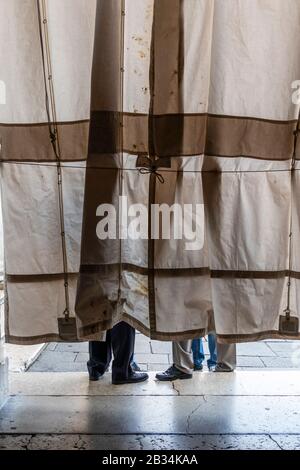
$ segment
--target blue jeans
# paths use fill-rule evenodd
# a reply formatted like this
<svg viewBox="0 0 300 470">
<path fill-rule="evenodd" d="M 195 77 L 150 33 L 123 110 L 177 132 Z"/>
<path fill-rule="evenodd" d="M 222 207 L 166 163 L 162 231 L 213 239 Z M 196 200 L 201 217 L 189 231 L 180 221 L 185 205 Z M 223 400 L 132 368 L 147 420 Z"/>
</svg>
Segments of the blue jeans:
<svg viewBox="0 0 300 470">
<path fill-rule="evenodd" d="M 193 339 L 192 344 L 193 360 L 195 368 L 200 367 L 204 361 L 205 357 L 202 339 L 203 338 Z M 208 344 L 210 355 L 209 359 L 207 361 L 208 368 L 217 365 L 217 347 L 216 338 L 214 334 L 208 334 Z"/>
</svg>

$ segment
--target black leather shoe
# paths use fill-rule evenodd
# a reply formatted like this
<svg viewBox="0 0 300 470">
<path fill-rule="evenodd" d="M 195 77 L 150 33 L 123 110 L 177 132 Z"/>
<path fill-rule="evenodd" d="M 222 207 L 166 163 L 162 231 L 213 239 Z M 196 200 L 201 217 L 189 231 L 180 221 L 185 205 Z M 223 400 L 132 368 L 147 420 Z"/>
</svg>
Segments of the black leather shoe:
<svg viewBox="0 0 300 470">
<path fill-rule="evenodd" d="M 173 381 L 178 379 L 182 380 L 186 379 L 190 379 L 192 378 L 192 374 L 185 373 L 176 368 L 173 364 L 171 367 L 164 372 L 156 374 L 156 379 L 160 381 Z"/>
<path fill-rule="evenodd" d="M 101 378 L 103 374 L 98 371 L 96 367 L 88 366 L 89 380 L 92 381 L 97 381 Z"/>
<path fill-rule="evenodd" d="M 114 379 L 112 380 L 112 384 L 117 385 L 134 383 L 138 383 L 146 381 L 149 377 L 147 373 L 140 372 L 136 372 L 132 371 L 133 372 L 128 375 L 128 378 L 122 379 Z"/>
</svg>

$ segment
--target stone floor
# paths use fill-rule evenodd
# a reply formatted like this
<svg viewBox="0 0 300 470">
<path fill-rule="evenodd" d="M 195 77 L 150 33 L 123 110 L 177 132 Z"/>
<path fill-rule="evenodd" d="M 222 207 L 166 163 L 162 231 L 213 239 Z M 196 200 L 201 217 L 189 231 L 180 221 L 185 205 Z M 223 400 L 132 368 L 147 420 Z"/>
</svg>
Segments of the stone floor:
<svg viewBox="0 0 300 470">
<path fill-rule="evenodd" d="M 287 341 L 269 340 L 267 341 L 237 344 L 237 356 L 238 369 L 245 370 L 256 368 L 277 368 L 281 369 L 290 368 L 300 368 L 300 343 L 297 341 Z M 87 343 L 49 343 L 30 368 L 29 371 L 40 372 L 80 372 L 86 370 L 86 362 L 88 359 L 88 347 Z M 137 332 L 136 339 L 135 354 L 136 360 L 143 370 L 150 371 L 165 370 L 172 360 L 171 347 L 171 343 L 152 340 Z M 208 353 L 207 342 L 205 341 L 204 346 L 205 352 Z"/>
<path fill-rule="evenodd" d="M 203 372 L 195 375 L 192 380 L 163 383 L 155 381 L 153 371 L 148 382 L 136 385 L 111 386 L 109 373 L 98 382 L 89 383 L 86 373 L 78 372 L 61 373 L 41 372 L 10 373 L 10 398 L 0 412 L 0 449 L 72 449 L 123 450 L 128 449 L 161 450 L 165 449 L 182 450 L 224 449 L 228 450 L 245 449 L 300 449 L 300 372 L 296 370 L 253 369 L 241 370 L 228 374 Z"/>
<path fill-rule="evenodd" d="M 217 449 L 234 450 L 241 449 L 246 450 L 263 449 L 267 450 L 300 449 L 300 369 L 300 343 L 291 341 L 268 341 L 238 345 L 238 370 L 228 374 L 203 372 L 195 373 L 192 380 L 162 383 L 155 380 L 155 370 L 165 369 L 171 361 L 171 343 L 151 341 L 140 333 L 136 336 L 136 359 L 143 368 L 149 371 L 150 378 L 147 382 L 134 385 L 112 386 L 109 372 L 98 382 L 89 382 L 86 372 L 87 343 L 75 344 L 48 344 L 28 372 L 10 372 L 9 398 L 0 412 L 0 449 L 39 450 L 53 449 L 140 450 L 213 450 Z"/>
</svg>

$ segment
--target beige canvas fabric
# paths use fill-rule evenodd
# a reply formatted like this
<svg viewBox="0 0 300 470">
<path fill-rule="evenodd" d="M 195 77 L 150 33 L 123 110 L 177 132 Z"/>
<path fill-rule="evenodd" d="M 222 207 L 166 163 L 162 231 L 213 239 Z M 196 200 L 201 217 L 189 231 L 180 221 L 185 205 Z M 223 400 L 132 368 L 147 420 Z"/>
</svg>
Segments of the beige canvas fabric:
<svg viewBox="0 0 300 470">
<path fill-rule="evenodd" d="M 44 68 L 47 73 L 45 52 L 46 48 L 42 10 L 43 2 L 34 0 L 10 1 L 0 0 L 0 80 L 6 84 L 6 104 L 0 104 L 1 179 L 5 256 L 6 286 L 6 340 L 14 343 L 27 344 L 60 340 L 57 318 L 62 317 L 65 309 L 65 300 L 60 217 L 59 210 L 56 159 L 50 140 L 46 102 L 45 83 L 49 94 L 49 76 L 44 77 Z M 75 316 L 74 307 L 79 267 L 85 168 L 90 114 L 90 89 L 96 1 L 78 0 L 51 0 L 45 2 L 53 82 L 55 94 L 56 117 L 61 150 L 65 231 L 68 262 L 69 288 L 71 315 Z M 43 54 L 40 39 L 40 26 L 42 32 Z M 50 120 L 54 119 L 50 105 Z"/>
<path fill-rule="evenodd" d="M 40 0 L 10 1 L 0 0 L 0 45 L 0 79 L 6 83 L 7 104 L 0 107 L 2 191 L 7 299 L 7 341 L 29 343 L 61 339 L 56 318 L 63 318 L 66 307 L 66 273 L 70 303 L 70 314 L 77 317 L 77 338 L 81 340 L 94 338 L 121 319 L 156 339 L 187 339 L 202 335 L 211 328 L 212 315 L 219 341 L 231 342 L 255 340 L 268 337 L 299 337 L 299 332 L 287 333 L 279 329 L 279 317 L 289 305 L 292 316 L 300 317 L 298 289 L 300 280 L 299 251 L 299 107 L 292 102 L 292 83 L 300 78 L 299 40 L 300 6 L 297 0 L 112 0 Z M 205 204 L 204 246 L 200 251 L 186 251 L 184 240 L 98 240 L 96 229 L 98 223 L 97 208 L 104 203 L 112 203 L 120 214 L 119 196 L 128 196 L 128 204 Z M 62 191 L 67 274 L 61 239 L 61 204 L 57 184 L 57 160 L 49 134 L 49 123 L 55 119 L 62 167 Z M 55 96 L 47 114 L 45 96 Z"/>
</svg>

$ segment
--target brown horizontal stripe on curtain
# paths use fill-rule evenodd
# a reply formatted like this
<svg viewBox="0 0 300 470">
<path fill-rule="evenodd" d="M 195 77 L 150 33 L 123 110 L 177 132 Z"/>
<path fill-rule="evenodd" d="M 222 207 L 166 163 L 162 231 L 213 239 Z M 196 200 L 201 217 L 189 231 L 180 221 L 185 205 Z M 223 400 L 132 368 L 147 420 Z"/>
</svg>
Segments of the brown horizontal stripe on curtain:
<svg viewBox="0 0 300 470">
<path fill-rule="evenodd" d="M 217 335 L 219 343 L 238 343 L 268 339 L 292 339 L 299 340 L 300 334 L 282 334 L 281 332 L 274 330 L 265 331 L 251 334 L 218 335 Z M 38 344 L 46 342 L 58 342 L 62 341 L 58 334 L 49 333 L 49 334 L 34 336 L 22 336 L 6 335 L 6 342 L 14 344 L 25 345 Z M 203 336 L 207 333 L 205 329 L 200 329 L 198 330 L 180 332 L 151 332 L 151 338 L 162 341 L 173 340 L 185 340 L 193 338 L 198 338 Z M 146 327 L 140 322 L 129 315 L 123 314 L 124 320 L 146 335 L 150 336 L 150 329 Z M 80 333 L 89 335 L 95 327 L 90 327 L 89 326 L 80 329 Z M 99 327 L 103 328 L 107 322 L 103 322 L 98 324 L 97 324 L 99 331 L 101 331 Z M 86 341 L 83 338 L 82 341 Z"/>
<path fill-rule="evenodd" d="M 268 330 L 264 331 L 251 334 L 243 334 L 221 335 L 217 334 L 218 342 L 223 343 L 229 343 L 227 344 L 235 343 L 250 342 L 261 341 L 267 339 L 290 339 L 299 340 L 300 336 L 300 333 L 289 333 L 287 332 L 283 333 L 278 330 Z"/>
<path fill-rule="evenodd" d="M 287 159 L 292 158 L 293 153 L 294 137 L 293 133 L 296 127 L 296 121 L 285 122 L 261 120 L 259 119 L 209 115 L 207 122 L 207 131 L 205 149 L 206 155 L 243 156 L 274 160 Z"/>
<path fill-rule="evenodd" d="M 49 130 L 47 122 L 38 124 L 0 124 L 0 132 L 2 145 L 1 160 L 6 161 L 48 162 L 55 162 L 56 160 L 49 136 Z M 74 122 L 64 122 L 58 123 L 58 132 L 60 137 L 61 157 L 61 161 L 75 161 L 86 160 L 87 156 L 87 151 L 89 127 L 89 120 L 83 120 Z"/>
<path fill-rule="evenodd" d="M 64 273 L 46 273 L 44 274 L 7 274 L 6 277 L 6 281 L 10 283 L 25 283 L 44 282 L 48 282 L 62 280 L 64 279 Z M 78 277 L 78 273 L 70 273 L 69 271 L 68 275 L 70 278 L 75 279 Z"/>
<path fill-rule="evenodd" d="M 30 345 L 46 343 L 51 342 L 58 342 L 62 341 L 59 335 L 54 333 L 47 333 L 42 335 L 30 336 L 16 336 L 12 335 L 8 332 L 5 336 L 5 339 L 7 343 L 9 343 L 19 345 Z"/>
<path fill-rule="evenodd" d="M 286 277 L 290 274 L 292 278 L 300 279 L 300 272 L 298 271 L 281 270 L 275 271 L 246 271 L 224 270 L 211 270 L 207 267 L 201 267 L 197 268 L 154 268 L 153 271 L 168 276 L 200 276 L 209 275 L 215 279 L 221 278 L 240 279 L 276 279 Z M 63 278 L 63 273 L 57 273 L 53 274 L 7 274 L 6 279 L 10 283 L 43 282 L 55 281 Z M 118 264 L 105 264 L 93 265 L 84 264 L 80 266 L 80 274 L 106 274 L 117 268 Z M 150 268 L 127 263 L 122 263 L 123 271 L 135 272 L 136 274 L 147 275 Z M 77 277 L 78 273 L 69 273 L 69 275 Z"/>
<path fill-rule="evenodd" d="M 155 267 L 152 271 L 169 276 L 190 276 L 209 275 L 213 278 L 248 279 L 276 279 L 290 276 L 296 279 L 300 279 L 300 272 L 298 271 L 281 270 L 273 271 L 257 271 L 251 270 L 247 271 L 227 270 L 214 270 L 207 267 L 180 268 L 176 267 L 172 268 L 159 268 Z M 80 266 L 80 273 L 97 274 L 106 272 L 114 266 L 117 265 L 104 265 L 84 264 Z M 146 275 L 151 268 L 138 266 L 126 263 L 122 263 L 122 267 L 124 271 L 128 271 Z"/>
<path fill-rule="evenodd" d="M 153 122 L 157 156 L 188 156 L 205 154 L 214 156 L 235 157 L 241 156 L 271 160 L 287 160 L 291 158 L 293 153 L 293 134 L 297 121 L 270 121 L 261 119 L 197 114 L 189 115 L 169 114 L 153 116 Z M 0 124 L 0 133 L 2 141 L 1 161 L 50 162 L 55 160 L 49 137 L 49 132 L 47 123 L 22 125 L 14 124 Z M 123 150 L 118 148 L 119 113 L 115 112 L 97 111 L 92 113 L 91 124 L 90 153 L 95 154 L 110 154 Z M 78 161 L 87 159 L 89 120 L 85 121 L 58 123 L 61 145 L 62 161 Z M 148 115 L 124 113 L 123 118 L 124 128 L 123 151 L 132 154 L 148 154 Z M 297 143 L 296 159 L 300 159 L 300 142 Z"/>
<path fill-rule="evenodd" d="M 153 116 L 153 132 L 157 156 L 188 156 L 204 154 L 208 155 L 230 157 L 238 157 L 242 156 L 270 160 L 289 160 L 293 154 L 294 132 L 296 125 L 296 121 L 276 121 L 252 118 L 225 116 L 206 114 L 168 114 Z M 120 117 L 117 112 L 93 111 L 91 117 L 90 152 L 100 154 L 115 153 L 121 150 L 117 148 L 118 125 Z M 124 130 L 123 151 L 133 154 L 148 153 L 148 115 L 124 113 L 123 118 Z M 297 155 L 300 159 L 300 150 Z"/>
<path fill-rule="evenodd" d="M 211 270 L 211 278 L 219 278 L 242 279 L 276 279 L 290 276 L 293 278 L 300 279 L 300 272 L 294 271 L 285 270 L 271 271 L 246 271 L 224 270 Z"/>
</svg>

